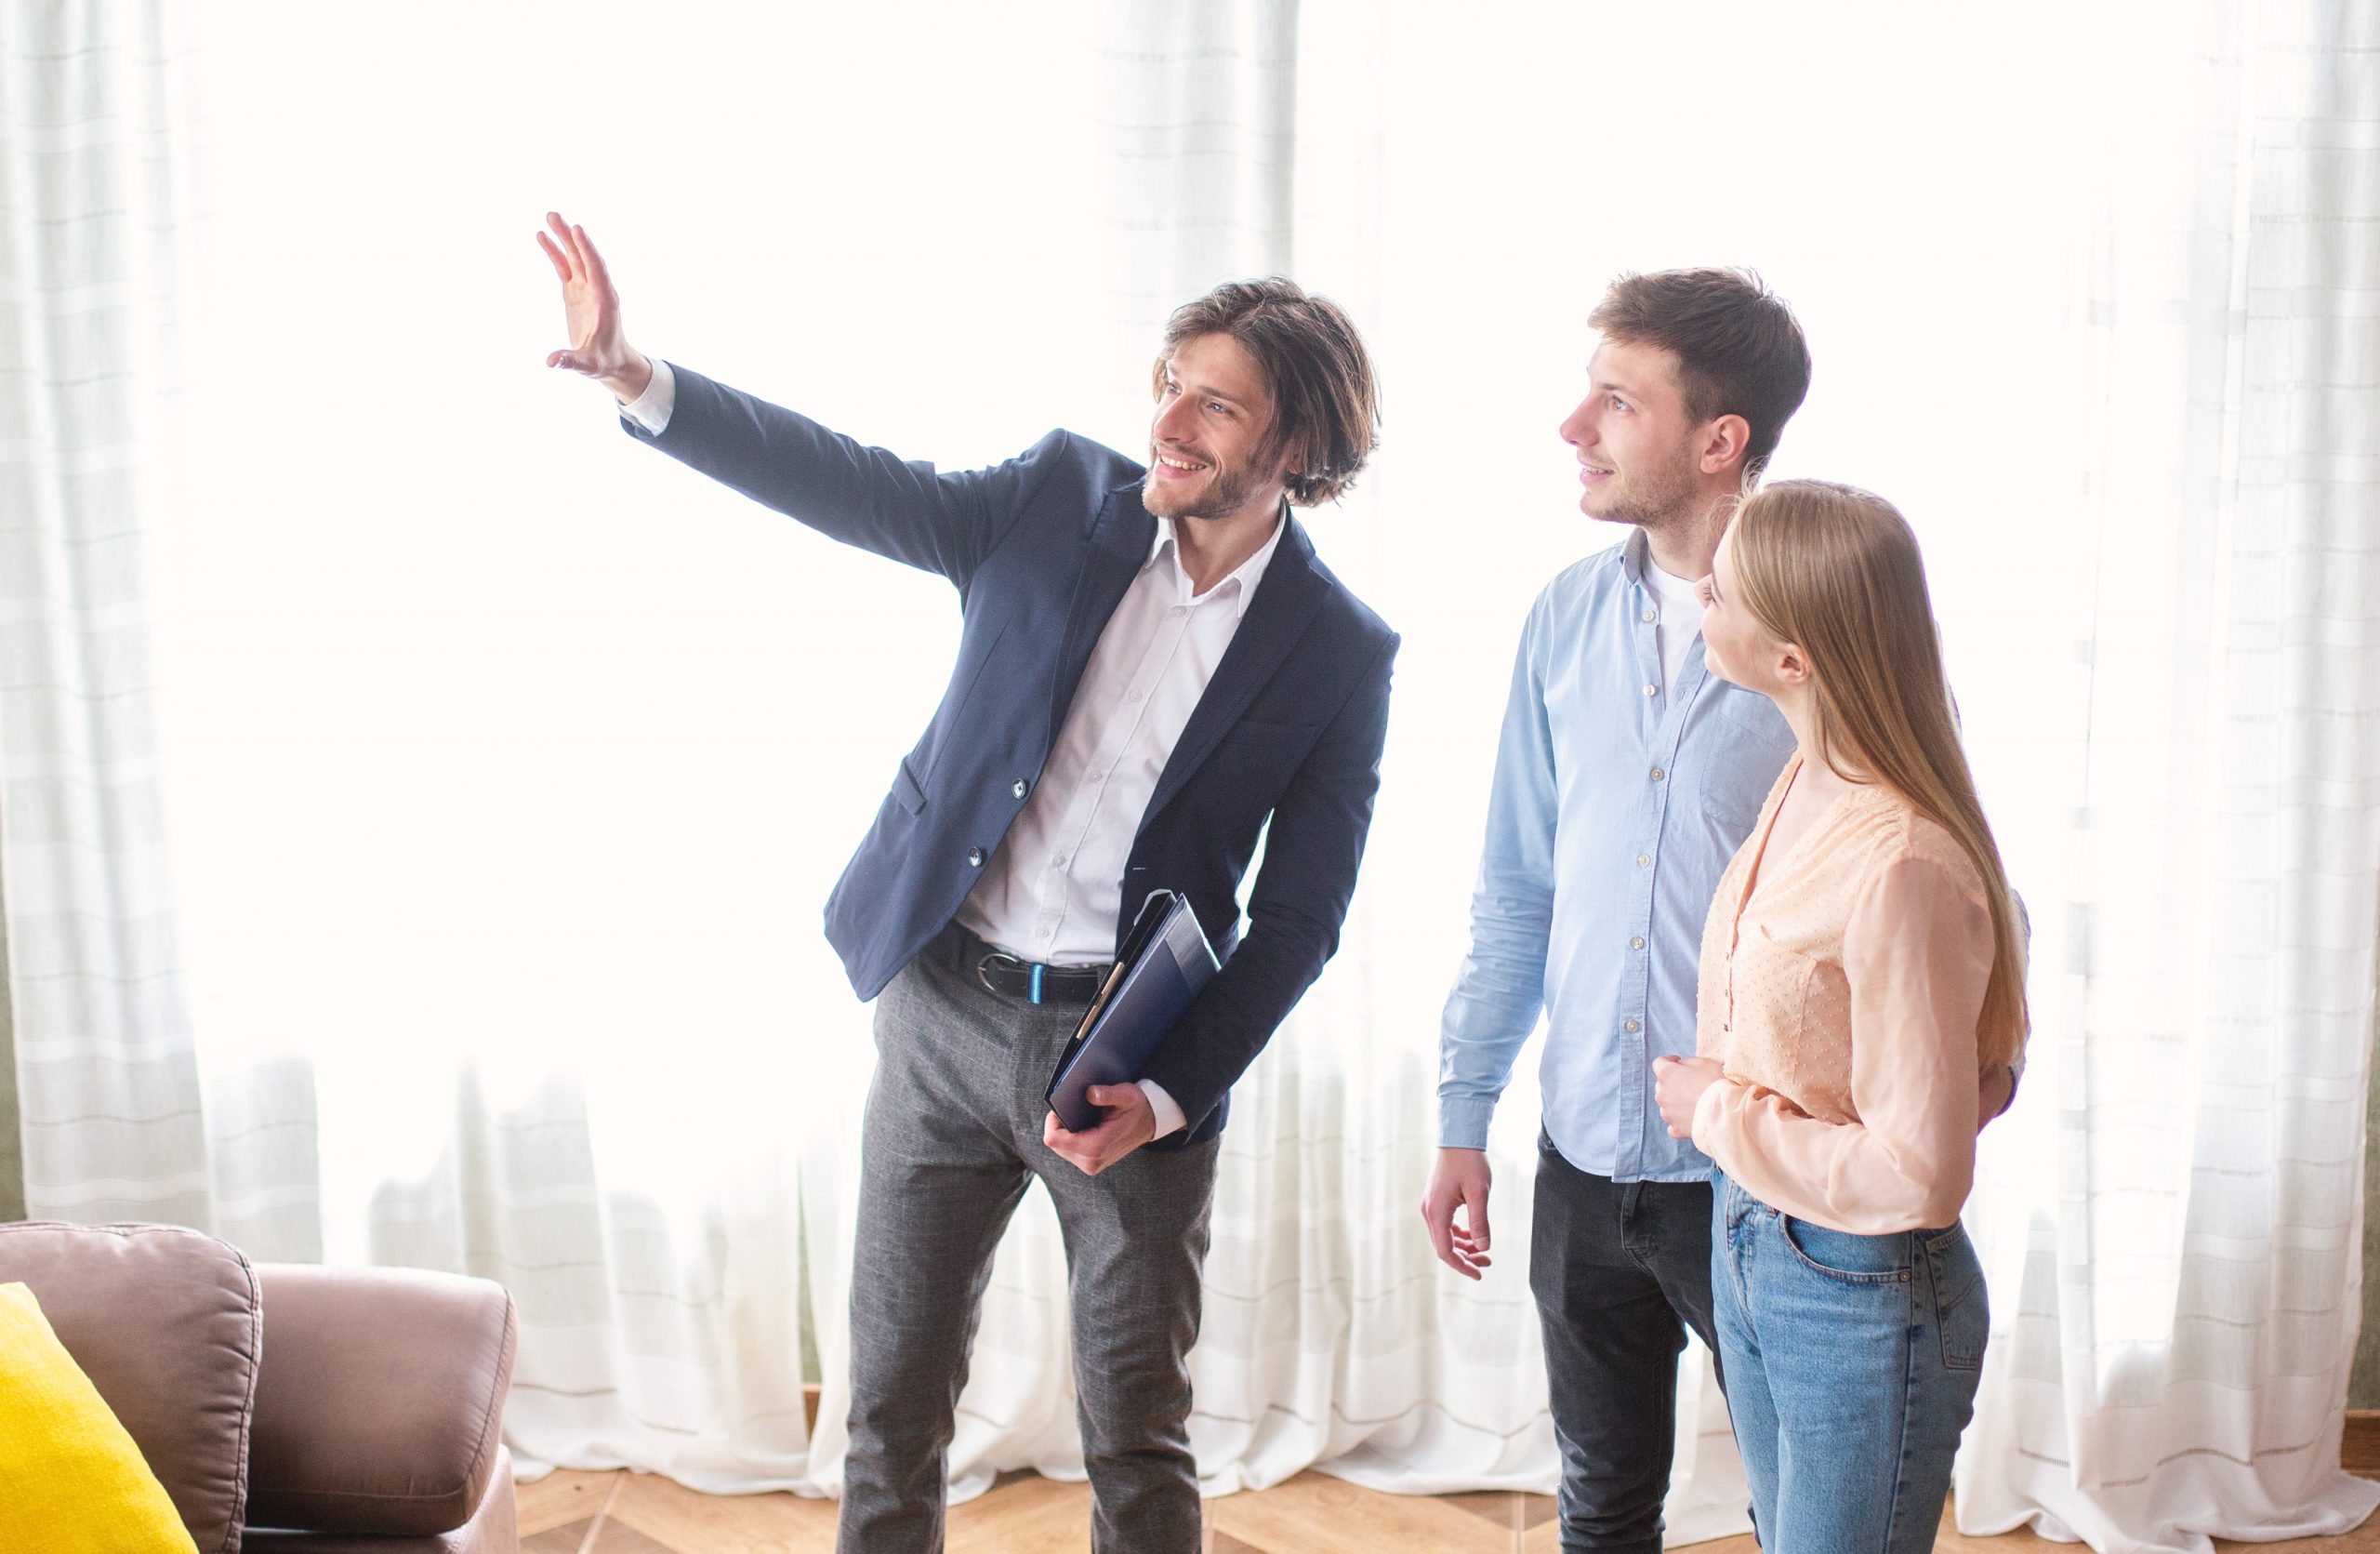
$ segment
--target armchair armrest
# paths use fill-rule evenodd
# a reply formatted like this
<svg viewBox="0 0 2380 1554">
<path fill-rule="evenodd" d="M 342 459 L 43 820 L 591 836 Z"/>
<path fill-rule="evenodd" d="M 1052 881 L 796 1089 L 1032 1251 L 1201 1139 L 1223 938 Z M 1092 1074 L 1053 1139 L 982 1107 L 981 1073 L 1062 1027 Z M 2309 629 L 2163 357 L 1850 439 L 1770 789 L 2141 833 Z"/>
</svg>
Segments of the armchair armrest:
<svg viewBox="0 0 2380 1554">
<path fill-rule="evenodd" d="M 247 1525 L 335 1533 L 429 1535 L 459 1529 L 476 1514 L 497 1468 L 502 1414 L 514 1359 L 516 1329 L 511 1300 L 502 1286 L 484 1280 L 417 1270 L 258 1264 L 263 1335 L 250 1452 Z"/>
</svg>

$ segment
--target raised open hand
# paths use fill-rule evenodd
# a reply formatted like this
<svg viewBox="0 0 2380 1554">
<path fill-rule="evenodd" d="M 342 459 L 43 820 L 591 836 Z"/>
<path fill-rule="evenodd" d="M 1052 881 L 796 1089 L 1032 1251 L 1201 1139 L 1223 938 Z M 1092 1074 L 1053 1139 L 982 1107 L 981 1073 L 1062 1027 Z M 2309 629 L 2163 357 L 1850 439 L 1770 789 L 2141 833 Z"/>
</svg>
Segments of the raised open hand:
<svg viewBox="0 0 2380 1554">
<path fill-rule="evenodd" d="M 557 213 L 547 213 L 548 231 L 539 232 L 536 238 L 562 280 L 570 347 L 549 353 L 548 366 L 564 368 L 602 380 L 624 400 L 633 400 L 651 379 L 651 364 L 626 341 L 620 324 L 619 300 L 602 257 L 582 227 L 564 223 Z"/>
</svg>

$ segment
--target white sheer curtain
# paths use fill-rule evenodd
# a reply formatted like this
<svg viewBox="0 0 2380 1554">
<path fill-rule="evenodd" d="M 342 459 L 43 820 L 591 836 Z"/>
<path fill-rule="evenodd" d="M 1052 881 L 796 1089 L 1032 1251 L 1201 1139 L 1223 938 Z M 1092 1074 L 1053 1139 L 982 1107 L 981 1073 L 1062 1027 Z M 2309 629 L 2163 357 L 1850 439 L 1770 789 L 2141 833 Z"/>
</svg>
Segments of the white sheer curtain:
<svg viewBox="0 0 2380 1554">
<path fill-rule="evenodd" d="M 2340 1423 L 2361 1306 L 2362 1154 L 2380 877 L 2380 16 L 2367 7 L 2298 4 L 2172 7 L 2152 36 L 2123 36 L 2129 91 L 2077 148 L 2109 169 L 2078 214 L 2069 349 L 2056 360 L 2079 435 L 2046 466 L 2055 480 L 2073 662 L 2045 742 L 2070 810 L 2041 912 L 2031 1105 L 2014 1122 L 1974 1217 L 1990 1236 L 1996 1331 L 1958 1481 L 1961 1521 L 1972 1533 L 2030 1524 L 2108 1551 L 2207 1551 L 2214 1537 L 2268 1539 L 2344 1532 L 2380 1505 L 2380 1487 L 2340 1472 Z"/>
<path fill-rule="evenodd" d="M 308 1082 L 285 1119 L 320 1154 L 286 1185 L 319 1191 L 323 1256 L 462 1268 L 507 1282 L 523 1321 L 508 1432 L 523 1464 L 631 1465 L 717 1489 L 831 1484 L 802 1424 L 804 1382 L 839 1387 L 855 1117 L 871 1057 L 866 1021 L 818 932 L 819 905 L 945 673 L 957 619 L 944 584 L 826 544 L 629 445 L 599 391 L 542 369 L 560 325 L 553 283 L 530 238 L 549 206 L 586 221 L 606 246 L 638 341 L 912 454 L 962 466 L 1012 455 L 1070 408 L 1121 405 L 1127 436 L 1147 381 L 1142 359 L 1093 361 L 1072 303 L 1084 235 L 1052 214 L 1083 200 L 1088 48 L 1072 12 L 1030 28 L 985 10 L 872 8 L 432 6 L 366 24 L 296 5 L 208 11 L 199 40 L 208 187 L 205 391 L 191 405 L 207 510 L 167 533 L 160 609 L 178 695 L 167 709 L 202 1029 L 209 1063 L 299 1064 Z M 1055 1254 L 1029 1215 L 1011 1256 L 1030 1269 Z M 267 1234 L 258 1255 L 309 1255 Z M 981 1362 L 999 1376 L 1004 1332 Z"/>
<path fill-rule="evenodd" d="M 0 10 L 0 841 L 27 1204 L 33 1215 L 211 1222 L 223 1161 L 212 1171 L 161 831 L 142 546 L 156 514 L 175 502 L 174 417 L 186 301 L 180 254 L 187 240 L 183 47 L 166 6 L 62 4 Z"/>
<path fill-rule="evenodd" d="M 1435 1265 L 1414 1211 L 1434 1138 L 1436 1010 L 1461 950 L 1494 733 L 1527 601 L 1562 564 L 1612 540 L 1577 515 L 1554 425 L 1579 394 L 1595 296 L 1623 268 L 1756 262 L 1796 302 L 1819 364 L 1810 404 L 1787 434 L 1778 471 L 1858 479 L 1899 501 L 1927 543 L 1970 739 L 2012 870 L 2036 906 L 2042 1066 L 1996 1128 L 1977 1219 L 2003 1327 L 1964 1479 L 1969 1519 L 2038 1514 L 2094 1537 L 2196 1494 L 2233 1519 L 2204 1529 L 2289 1531 L 2334 1489 L 2251 1417 L 2335 1419 L 2356 1306 L 2300 1297 L 2349 1283 L 2376 865 L 2372 855 L 2370 245 L 2254 204 L 2248 173 L 2306 179 L 2298 210 L 2368 220 L 2371 40 L 2315 31 L 2248 41 L 2241 7 L 2204 7 L 2175 49 L 2218 61 L 2146 64 L 2140 44 L 2042 4 L 1967 20 L 1871 6 L 1818 17 L 1355 1 L 961 7 L 419 7 L 367 27 L 297 4 L 209 9 L 196 69 L 204 309 L 186 310 L 190 498 L 143 515 L 154 557 L 160 723 L 205 1133 L 178 1156 L 222 1186 L 213 1223 L 258 1255 L 459 1268 L 504 1280 L 521 1300 L 523 1341 L 509 1429 L 528 1464 L 634 1465 L 709 1488 L 830 1488 L 840 1465 L 843 1277 L 866 1032 L 816 915 L 828 886 L 938 690 L 955 633 L 944 585 L 832 547 L 641 451 L 615 431 L 600 393 L 543 373 L 559 325 L 531 230 L 549 206 L 585 221 L 607 246 L 634 339 L 913 457 L 987 462 L 1059 422 L 1131 449 L 1144 436 L 1146 358 L 1170 303 L 1227 275 L 1283 268 L 1353 309 L 1386 383 L 1386 443 L 1359 490 L 1311 523 L 1329 562 L 1405 633 L 1384 789 L 1342 955 L 1239 1088 L 1215 1223 L 1196 1441 L 1213 1487 L 1264 1485 L 1314 1463 L 1407 1490 L 1551 1486 L 1554 1459 L 1525 1267 L 1536 1092 L 1525 1073 L 1499 1110 L 1498 1266 L 1477 1287 Z M 1046 1202 L 1029 1196 L 1000 1254 L 954 1452 L 962 1489 L 1012 1465 L 1079 1471 L 1064 1346 L 1062 1256 Z M 2240 1348 L 2287 1336 L 2302 1379 L 2203 1390 L 2149 1489 L 2122 1484 L 2144 1375 L 2231 1380 Z M 57 1119 L 50 1202 L 105 1203 L 129 1147 L 28 1060 L 28 1116 Z M 1716 1393 L 1690 1375 L 1673 1541 L 1741 1526 Z M 2168 1193 L 2164 1261 L 2105 1243 L 2160 1222 L 2132 1198 Z M 2278 1163 L 2289 1193 L 2263 1207 L 2210 1190 Z M 2265 1243 L 2214 1245 L 2204 1215 L 2267 1228 Z M 2211 1283 L 2208 1270 L 2259 1264 L 2286 1276 L 2265 1287 Z M 2215 144 L 2229 159 L 2220 192 L 2179 159 Z M 2258 1062 L 2277 1088 L 2243 1099 L 2236 1064 Z M 805 1433 L 800 1389 L 826 1389 L 816 1438 Z"/>
</svg>

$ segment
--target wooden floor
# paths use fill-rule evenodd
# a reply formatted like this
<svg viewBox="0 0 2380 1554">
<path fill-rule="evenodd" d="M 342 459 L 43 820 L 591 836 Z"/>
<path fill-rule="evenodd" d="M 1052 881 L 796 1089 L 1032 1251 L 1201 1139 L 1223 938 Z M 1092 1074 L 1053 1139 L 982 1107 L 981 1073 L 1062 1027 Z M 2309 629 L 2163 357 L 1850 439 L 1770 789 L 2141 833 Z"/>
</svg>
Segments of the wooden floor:
<svg viewBox="0 0 2380 1554">
<path fill-rule="evenodd" d="M 1311 1471 L 1274 1489 L 1207 1501 L 1208 1549 L 1219 1554 L 1549 1554 L 1557 1547 L 1548 1497 L 1499 1493 L 1428 1497 L 1384 1495 Z M 836 1502 L 778 1494 L 712 1498 L 649 1475 L 562 1472 L 519 1487 L 523 1554 L 827 1554 L 833 1547 Z M 948 1554 L 1079 1554 L 1088 1548 L 1088 1488 L 1022 1473 L 1007 1476 L 984 1496 L 950 1510 Z M 2281 1554 L 2380 1554 L 2380 1526 L 2369 1525 L 2343 1537 L 2252 1545 L 2217 1542 L 2216 1549 Z M 2007 1554 L 2079 1546 L 2053 1544 L 2027 1533 L 1979 1540 L 1958 1535 L 1946 1518 L 1936 1549 Z M 1755 1554 L 1754 1540 L 1745 1535 L 1694 1546 L 1699 1554 Z"/>
</svg>

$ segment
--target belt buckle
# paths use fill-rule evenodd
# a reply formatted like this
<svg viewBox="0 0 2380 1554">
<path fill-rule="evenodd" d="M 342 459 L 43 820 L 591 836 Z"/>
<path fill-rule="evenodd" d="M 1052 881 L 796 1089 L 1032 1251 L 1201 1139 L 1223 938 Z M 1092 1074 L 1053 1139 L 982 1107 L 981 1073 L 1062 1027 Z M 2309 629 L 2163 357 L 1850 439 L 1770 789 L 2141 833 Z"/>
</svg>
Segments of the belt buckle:
<svg viewBox="0 0 2380 1554">
<path fill-rule="evenodd" d="M 1025 964 L 1008 952 L 996 950 L 978 958 L 974 969 L 978 982 L 985 990 L 998 994 L 1004 990 L 993 982 L 991 975 L 996 963 L 1001 963 L 998 969 L 1022 971 Z"/>
<path fill-rule="evenodd" d="M 1045 968 L 1041 963 L 1026 963 L 1005 951 L 996 950 L 978 961 L 976 970 L 979 982 L 988 991 L 998 994 L 1003 993 L 1003 990 L 994 984 L 989 975 L 994 962 L 1005 963 L 1001 969 L 1022 974 L 1028 973 L 1030 979 L 1025 994 L 1029 1003 L 1038 1005 L 1043 1003 L 1042 990 Z"/>
</svg>

